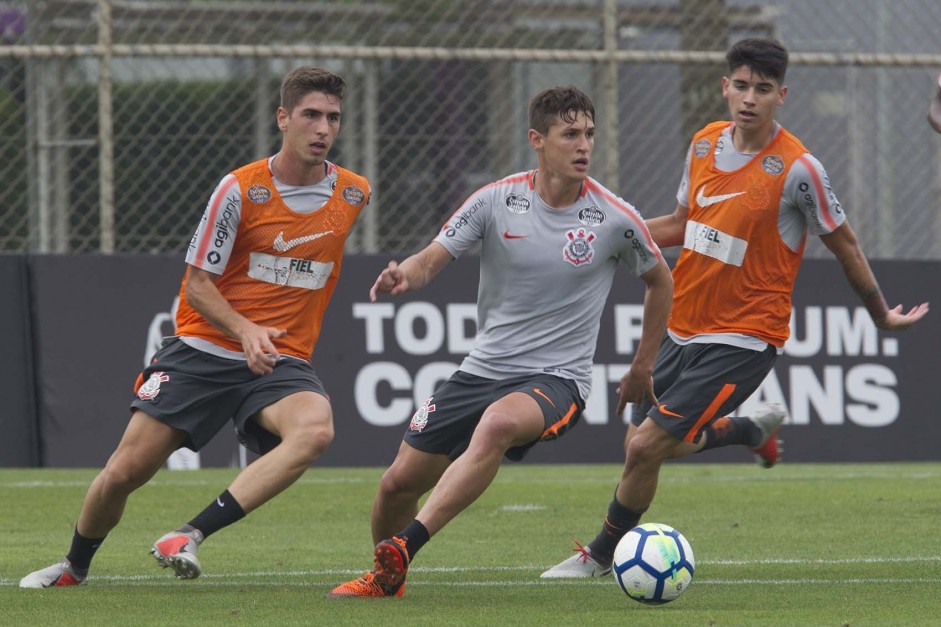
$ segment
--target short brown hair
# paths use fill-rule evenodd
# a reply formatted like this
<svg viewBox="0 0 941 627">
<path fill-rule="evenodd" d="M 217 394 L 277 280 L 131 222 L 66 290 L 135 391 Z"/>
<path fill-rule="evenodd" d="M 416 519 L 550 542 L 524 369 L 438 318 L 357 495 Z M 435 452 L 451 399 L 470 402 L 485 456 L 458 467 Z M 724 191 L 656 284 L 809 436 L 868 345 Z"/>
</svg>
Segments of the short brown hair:
<svg viewBox="0 0 941 627">
<path fill-rule="evenodd" d="M 529 127 L 541 134 L 545 135 L 553 123 L 559 118 L 570 123 L 574 121 L 578 113 L 583 113 L 594 121 L 595 110 L 593 104 L 588 96 L 574 86 L 548 88 L 533 97 L 529 106 Z"/>
<path fill-rule="evenodd" d="M 733 45 L 728 51 L 726 57 L 728 64 L 729 71 L 733 72 L 738 68 L 744 66 L 764 77 L 775 80 L 780 84 L 783 84 L 788 66 L 789 57 L 787 49 L 777 40 L 768 38 L 753 38 L 742 40 Z"/>
<path fill-rule="evenodd" d="M 293 70 L 284 77 L 280 90 L 281 100 L 281 106 L 290 114 L 297 105 L 309 92 L 322 92 L 336 97 L 342 101 L 345 91 L 345 81 L 338 75 L 322 68 L 309 66 L 303 66 Z"/>
</svg>

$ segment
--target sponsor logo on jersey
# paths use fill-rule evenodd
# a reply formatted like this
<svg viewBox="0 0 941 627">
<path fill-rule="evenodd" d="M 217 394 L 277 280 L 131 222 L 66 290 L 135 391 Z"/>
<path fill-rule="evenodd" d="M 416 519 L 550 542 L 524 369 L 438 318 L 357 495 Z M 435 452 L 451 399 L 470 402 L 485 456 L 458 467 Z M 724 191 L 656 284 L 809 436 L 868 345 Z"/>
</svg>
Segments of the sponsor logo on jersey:
<svg viewBox="0 0 941 627">
<path fill-rule="evenodd" d="M 566 232 L 566 236 L 568 240 L 563 249 L 563 260 L 577 267 L 592 262 L 595 252 L 590 244 L 597 236 L 583 227 Z"/>
<path fill-rule="evenodd" d="M 478 198 L 473 204 L 460 214 L 454 222 L 445 224 L 442 229 L 445 233 L 447 237 L 454 237 L 459 229 L 468 224 L 470 215 L 471 216 L 484 206 L 485 202 L 483 198 Z"/>
<path fill-rule="evenodd" d="M 409 430 L 420 432 L 424 429 L 428 422 L 428 414 L 435 411 L 435 406 L 432 402 L 434 397 L 428 397 L 412 416 L 409 426 Z"/>
<path fill-rule="evenodd" d="M 525 195 L 521 194 L 512 193 L 505 196 L 505 205 L 510 212 L 516 214 L 525 214 L 531 209 L 531 202 Z"/>
<path fill-rule="evenodd" d="M 284 240 L 283 231 L 279 232 L 274 241 L 272 247 L 277 251 L 282 252 L 286 252 L 299 245 L 305 243 L 315 240 L 332 233 L 332 231 L 317 233 L 288 240 Z"/>
<path fill-rule="evenodd" d="M 343 189 L 342 194 L 345 201 L 352 205 L 361 205 L 365 199 L 365 194 L 362 190 L 355 186 L 351 185 Z"/>
<path fill-rule="evenodd" d="M 153 372 L 146 382 L 142 384 L 138 390 L 137 395 L 141 400 L 152 400 L 159 394 L 161 383 L 169 380 L 169 376 L 164 372 Z"/>
<path fill-rule="evenodd" d="M 632 248 L 635 250 L 642 265 L 644 265 L 648 262 L 649 258 L 648 250 L 636 236 L 634 229 L 627 229 L 624 233 L 625 238 L 631 241 Z"/>
<path fill-rule="evenodd" d="M 503 236 L 504 238 L 509 240 L 527 238 L 529 235 L 521 234 L 512 234 L 508 231 L 504 231 Z"/>
<path fill-rule="evenodd" d="M 325 263 L 302 259 L 279 256 L 253 252 L 250 255 L 248 276 L 255 279 L 272 284 L 314 290 L 324 288 L 334 268 L 334 262 Z"/>
<path fill-rule="evenodd" d="M 698 191 L 696 198 L 696 202 L 702 207 L 706 207 L 723 202 L 736 197 L 745 193 L 746 192 L 735 192 L 726 194 L 711 196 L 707 196 L 705 193 L 705 184 Z"/>
<path fill-rule="evenodd" d="M 261 185 L 255 184 L 248 189 L 246 195 L 251 202 L 258 204 L 264 204 L 271 200 L 272 194 L 271 190 Z"/>
<path fill-rule="evenodd" d="M 724 149 L 726 144 L 726 141 L 724 137 L 719 137 L 716 143 L 714 151 L 714 155 L 718 156 Z"/>
<path fill-rule="evenodd" d="M 214 265 L 218 264 L 221 260 L 221 254 L 215 250 L 211 250 L 207 255 L 207 260 L 210 264 Z"/>
<path fill-rule="evenodd" d="M 736 237 L 707 225 L 691 220 L 687 221 L 683 247 L 687 249 L 702 254 L 727 264 L 739 267 L 742 265 L 748 246 L 747 241 Z"/>
<path fill-rule="evenodd" d="M 784 170 L 784 161 L 780 156 L 774 155 L 765 157 L 762 161 L 762 166 L 765 172 L 771 175 L 780 175 Z"/>
<path fill-rule="evenodd" d="M 698 158 L 702 158 L 708 155 L 709 150 L 711 145 L 709 141 L 710 140 L 702 139 L 695 143 L 693 149 L 694 155 Z"/>
<path fill-rule="evenodd" d="M 578 212 L 578 220 L 586 226 L 591 227 L 597 226 L 603 223 L 606 217 L 605 213 L 596 206 L 592 206 L 583 208 Z"/>
</svg>

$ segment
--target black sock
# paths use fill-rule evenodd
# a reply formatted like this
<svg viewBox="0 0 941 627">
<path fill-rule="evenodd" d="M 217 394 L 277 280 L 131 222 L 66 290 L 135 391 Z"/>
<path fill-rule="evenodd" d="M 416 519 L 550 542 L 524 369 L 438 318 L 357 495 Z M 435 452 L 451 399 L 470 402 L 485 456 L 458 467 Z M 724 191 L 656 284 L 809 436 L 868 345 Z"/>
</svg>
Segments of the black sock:
<svg viewBox="0 0 941 627">
<path fill-rule="evenodd" d="M 413 519 L 405 529 L 394 535 L 406 541 L 406 549 L 410 563 L 414 558 L 415 554 L 430 540 L 430 535 L 426 527 L 417 519 Z"/>
<path fill-rule="evenodd" d="M 620 504 L 615 496 L 609 505 L 608 512 L 601 531 L 588 545 L 592 558 L 600 564 L 606 566 L 611 564 L 615 548 L 622 537 L 631 529 L 637 526 L 644 511 L 633 511 Z"/>
<path fill-rule="evenodd" d="M 245 517 L 246 513 L 227 489 L 197 516 L 187 524 L 193 528 L 201 532 L 204 538 L 227 526 L 232 524 Z M 187 531 L 184 526 L 181 531 Z"/>
<path fill-rule="evenodd" d="M 703 429 L 703 433 L 706 438 L 705 444 L 700 451 L 731 445 L 738 445 L 755 446 L 760 441 L 763 434 L 760 428 L 747 417 L 724 417 L 716 420 Z"/>
<path fill-rule="evenodd" d="M 82 576 L 87 576 L 90 564 L 96 552 L 104 540 L 104 537 L 95 539 L 82 536 L 77 530 L 77 525 L 74 532 L 71 546 L 69 552 L 66 556 L 76 573 Z"/>
</svg>

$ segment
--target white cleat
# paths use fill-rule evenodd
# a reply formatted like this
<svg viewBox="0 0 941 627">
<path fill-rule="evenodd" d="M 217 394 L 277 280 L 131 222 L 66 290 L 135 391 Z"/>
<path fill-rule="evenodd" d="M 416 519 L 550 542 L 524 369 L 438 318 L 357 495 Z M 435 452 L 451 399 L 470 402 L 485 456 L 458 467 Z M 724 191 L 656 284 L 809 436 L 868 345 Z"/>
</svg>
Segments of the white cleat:
<svg viewBox="0 0 941 627">
<path fill-rule="evenodd" d="M 86 577 L 76 573 L 68 559 L 64 558 L 59 562 L 44 569 L 33 572 L 21 579 L 19 583 L 19 588 L 28 588 L 37 589 L 53 587 L 75 586 L 84 584 Z"/>
<path fill-rule="evenodd" d="M 612 569 L 610 565 L 604 566 L 593 559 L 588 548 L 575 541 L 577 546 L 574 555 L 542 573 L 540 578 L 590 578 L 608 575 Z"/>
<path fill-rule="evenodd" d="M 154 543 L 150 552 L 161 566 L 171 568 L 180 579 L 195 579 L 201 575 L 201 567 L 196 555 L 197 548 L 202 540 L 202 534 L 197 531 L 186 534 L 176 531 L 164 535 Z"/>
<path fill-rule="evenodd" d="M 762 431 L 762 439 L 756 447 L 751 448 L 757 464 L 765 468 L 770 468 L 780 461 L 783 451 L 783 443 L 777 436 L 780 427 L 786 420 L 788 414 L 784 407 L 776 403 L 768 403 L 756 413 L 747 417 Z"/>
</svg>

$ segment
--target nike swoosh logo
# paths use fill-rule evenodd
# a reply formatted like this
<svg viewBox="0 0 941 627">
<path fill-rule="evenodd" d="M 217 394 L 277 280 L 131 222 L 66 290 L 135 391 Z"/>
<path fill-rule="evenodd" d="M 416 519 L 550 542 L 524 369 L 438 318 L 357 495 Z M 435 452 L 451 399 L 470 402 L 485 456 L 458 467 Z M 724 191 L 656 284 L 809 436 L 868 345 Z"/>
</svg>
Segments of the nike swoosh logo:
<svg viewBox="0 0 941 627">
<path fill-rule="evenodd" d="M 529 236 L 527 235 L 517 235 L 511 234 L 507 231 L 504 231 L 503 236 L 506 239 L 517 239 L 526 238 Z"/>
<path fill-rule="evenodd" d="M 221 501 L 222 500 L 218 497 L 217 496 L 216 503 L 217 503 L 219 507 L 225 507 L 225 503 Z"/>
<path fill-rule="evenodd" d="M 702 207 L 706 207 L 712 205 L 734 198 L 745 193 L 746 192 L 738 192 L 713 196 L 705 196 L 705 184 L 698 191 L 696 199 L 697 203 Z"/>
<path fill-rule="evenodd" d="M 544 393 L 543 393 L 541 389 L 537 388 L 533 388 L 533 392 L 544 398 L 554 409 L 556 407 L 552 400 Z"/>
<path fill-rule="evenodd" d="M 331 231 L 304 236 L 289 240 L 284 240 L 282 230 L 274 240 L 273 247 L 276 251 L 285 252 L 301 244 L 315 240 L 332 233 Z"/>
<path fill-rule="evenodd" d="M 667 407 L 665 404 L 658 407 L 658 411 L 663 414 L 671 416 L 681 419 L 685 417 L 680 414 L 670 411 L 665 408 Z"/>
</svg>

